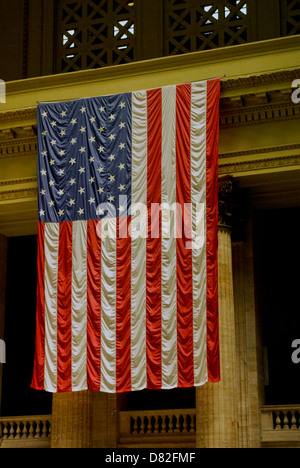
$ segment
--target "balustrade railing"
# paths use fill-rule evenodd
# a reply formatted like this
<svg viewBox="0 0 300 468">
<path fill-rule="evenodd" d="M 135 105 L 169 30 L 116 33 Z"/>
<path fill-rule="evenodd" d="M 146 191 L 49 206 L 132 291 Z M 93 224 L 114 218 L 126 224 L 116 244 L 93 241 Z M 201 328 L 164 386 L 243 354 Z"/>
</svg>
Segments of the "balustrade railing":
<svg viewBox="0 0 300 468">
<path fill-rule="evenodd" d="M 285 406 L 266 406 L 262 407 L 262 444 L 268 446 L 300 446 L 300 405 L 287 405 Z"/>
<path fill-rule="evenodd" d="M 189 447 L 194 448 L 196 444 L 196 409 L 171 409 L 170 410 L 128 411 L 120 412 L 119 429 L 119 447 L 157 446 L 174 447 Z M 300 447 L 300 405 L 287 405 L 285 406 L 264 406 L 261 410 L 261 439 L 263 447 Z M 38 416 L 0 417 L 0 448 L 13 447 L 35 447 L 46 448 L 50 447 L 51 427 L 51 415 Z"/>
<path fill-rule="evenodd" d="M 27 446 L 41 446 L 45 447 L 50 445 L 51 425 L 51 416 L 47 415 L 37 416 L 6 417 L 0 417 L 0 447 L 10 446 L 14 446 L 18 445 L 18 447 Z"/>
<path fill-rule="evenodd" d="M 275 410 L 273 413 L 273 418 L 274 426 L 275 430 L 296 430 L 300 428 L 300 420 L 299 422 L 300 415 L 298 410 L 294 411 L 290 411 L 290 409 L 284 411 L 280 410 Z"/>
<path fill-rule="evenodd" d="M 192 446 L 195 444 L 196 430 L 196 414 L 195 409 L 178 409 L 174 410 L 138 411 L 120 412 L 120 444 L 125 445 L 144 442 L 150 444 L 156 439 L 157 441 L 173 443 L 177 446 L 182 443 L 186 446 Z"/>
</svg>

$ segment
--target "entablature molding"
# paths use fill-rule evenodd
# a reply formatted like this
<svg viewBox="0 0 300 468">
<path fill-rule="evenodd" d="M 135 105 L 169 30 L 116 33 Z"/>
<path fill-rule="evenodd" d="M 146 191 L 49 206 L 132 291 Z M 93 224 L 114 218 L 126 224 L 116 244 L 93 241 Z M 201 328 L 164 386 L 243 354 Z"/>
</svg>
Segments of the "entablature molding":
<svg viewBox="0 0 300 468">
<path fill-rule="evenodd" d="M 220 129 L 224 129 L 252 125 L 296 119 L 300 119 L 300 105 L 293 103 L 291 97 L 291 88 L 289 89 L 282 89 L 265 92 L 255 93 L 237 96 L 230 98 L 221 96 L 220 109 Z M 36 109 L 31 109 L 29 113 L 27 109 L 20 110 L 16 111 L 0 112 L 0 159 L 16 156 L 23 156 L 36 154 L 37 149 L 37 134 Z M 16 119 L 18 119 L 18 126 L 15 126 Z"/>
<path fill-rule="evenodd" d="M 262 173 L 270 171 L 290 170 L 294 168 L 300 168 L 300 143 L 298 144 L 277 146 L 264 148 L 256 148 L 249 150 L 220 154 L 219 159 L 219 176 L 222 177 L 228 174 L 236 177 L 252 173 Z M 0 180 L 0 201 L 24 198 L 32 198 L 37 199 L 37 176 L 23 178 Z"/>
<path fill-rule="evenodd" d="M 37 131 L 36 110 L 21 109 L 17 111 L 0 112 L 0 159 L 17 156 L 36 154 L 37 148 Z"/>
<path fill-rule="evenodd" d="M 1 141 L 0 137 L 0 160 L 7 158 L 25 156 L 30 155 L 37 154 L 37 137 L 33 137 L 25 139 L 24 138 L 20 139 Z"/>
<path fill-rule="evenodd" d="M 223 93 L 229 94 L 229 91 L 238 90 L 243 90 L 251 88 L 255 88 L 266 87 L 277 85 L 281 85 L 284 83 L 290 83 L 297 79 L 299 79 L 300 75 L 300 69 L 298 66 L 297 68 L 293 67 L 293 68 L 256 74 L 225 79 L 222 80 L 222 89 Z"/>
<path fill-rule="evenodd" d="M 289 170 L 295 168 L 295 166 L 300 166 L 300 151 L 299 154 L 290 156 L 280 157 L 276 157 L 261 159 L 250 160 L 234 162 L 228 162 L 219 165 L 219 175 L 232 174 L 239 176 L 243 173 L 260 173 L 272 170 L 280 170 L 285 169 Z"/>
<path fill-rule="evenodd" d="M 0 181 L 0 202 L 11 200 L 15 200 L 27 198 L 37 200 L 37 177 L 26 177 L 28 178 L 5 180 Z"/>
<path fill-rule="evenodd" d="M 228 153 L 223 153 L 219 155 L 219 174 L 222 176 L 226 174 L 233 174 L 236 176 L 243 175 L 247 173 L 261 173 L 270 171 L 291 170 L 291 169 L 300 167 L 300 143 L 296 144 L 293 144 L 269 147 L 257 148 L 250 149 Z"/>
<path fill-rule="evenodd" d="M 229 79 L 223 78 L 221 82 L 220 117 L 220 128 L 223 129 L 241 126 L 254 125 L 276 121 L 295 119 L 300 118 L 300 104 L 297 104 L 292 101 L 292 81 L 298 76 L 300 80 L 300 67 L 289 71 L 273 72 L 240 78 Z M 17 109 L 4 111 L 0 112 L 0 144 L 2 149 L 7 145 L 11 147 L 11 142 L 20 139 L 36 137 L 37 130 L 36 107 L 31 108 Z M 263 85 L 268 85 L 267 89 L 252 89 Z M 227 90 L 234 90 L 234 94 L 228 95 Z M 1 151 L 0 158 L 2 153 L 5 154 L 5 150 Z"/>
<path fill-rule="evenodd" d="M 228 128 L 251 125 L 256 125 L 266 123 L 300 118 L 300 105 L 292 102 L 292 89 L 286 89 L 276 90 L 269 92 L 254 93 L 246 95 L 235 96 L 234 98 L 222 98 L 220 104 L 220 128 L 224 129 Z"/>
</svg>

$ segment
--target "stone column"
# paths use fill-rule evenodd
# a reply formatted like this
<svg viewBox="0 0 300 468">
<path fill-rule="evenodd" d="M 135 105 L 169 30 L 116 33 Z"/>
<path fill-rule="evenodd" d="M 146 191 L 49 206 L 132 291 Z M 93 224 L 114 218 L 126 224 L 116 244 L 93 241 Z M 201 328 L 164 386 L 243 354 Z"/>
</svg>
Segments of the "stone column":
<svg viewBox="0 0 300 468">
<path fill-rule="evenodd" d="M 227 201 L 228 196 L 230 197 L 232 190 L 232 183 L 230 179 L 221 185 L 219 198 L 218 267 L 219 326 L 221 382 L 217 383 L 208 383 L 202 387 L 199 387 L 196 391 L 197 435 L 196 444 L 197 448 L 237 448 L 237 413 L 236 390 L 236 348 L 234 307 L 232 261 L 231 231 L 230 224 L 231 215 Z"/>
<path fill-rule="evenodd" d="M 91 448 L 92 432 L 92 397 L 90 392 L 86 391 L 87 392 L 81 392 L 54 394 L 53 396 L 52 411 L 51 434 L 51 448 Z"/>
<path fill-rule="evenodd" d="M 240 241 L 233 244 L 233 264 L 234 286 L 236 325 L 237 364 L 238 381 L 237 382 L 237 397 L 238 405 L 239 427 L 238 435 L 239 441 L 239 447 L 244 448 L 248 448 L 248 427 L 249 423 L 248 416 L 246 394 L 247 396 L 247 359 L 246 346 L 247 340 L 246 331 L 246 319 L 244 311 L 245 299 L 245 286 L 243 252 L 244 254 L 244 243 Z"/>
<path fill-rule="evenodd" d="M 260 359 L 261 351 L 255 308 L 254 282 L 253 259 L 253 249 L 252 220 L 251 213 L 245 228 L 243 238 L 233 243 L 233 267 L 234 301 L 236 324 L 237 366 L 238 375 L 237 386 L 238 415 L 239 425 L 239 447 L 244 448 L 260 448 L 260 409 L 259 392 L 260 370 L 261 366 Z"/>
<path fill-rule="evenodd" d="M 0 234 L 0 340 L 4 340 L 4 330 L 5 308 L 5 302 L 6 282 L 7 260 L 7 238 Z M 1 406 L 1 401 L 2 379 L 2 369 L 3 365 L 0 361 L 0 404 Z"/>
<path fill-rule="evenodd" d="M 97 392 L 84 391 L 84 392 L 53 394 L 51 433 L 51 448 L 112 448 L 116 447 L 117 437 L 117 396 Z"/>
</svg>

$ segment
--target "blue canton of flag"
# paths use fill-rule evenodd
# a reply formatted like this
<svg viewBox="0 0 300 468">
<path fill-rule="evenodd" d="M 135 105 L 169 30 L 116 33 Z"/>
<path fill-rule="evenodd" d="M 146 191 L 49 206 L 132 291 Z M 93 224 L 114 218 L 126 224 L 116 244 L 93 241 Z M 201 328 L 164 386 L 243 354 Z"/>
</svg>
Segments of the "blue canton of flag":
<svg viewBox="0 0 300 468">
<path fill-rule="evenodd" d="M 57 222 L 99 219 L 108 214 L 101 206 L 107 205 L 116 216 L 127 216 L 130 207 L 131 195 L 131 93 L 84 99 L 53 104 L 49 103 L 38 104 L 38 124 L 40 129 L 38 141 L 39 160 L 38 164 L 39 208 L 39 221 L 44 222 Z"/>
</svg>

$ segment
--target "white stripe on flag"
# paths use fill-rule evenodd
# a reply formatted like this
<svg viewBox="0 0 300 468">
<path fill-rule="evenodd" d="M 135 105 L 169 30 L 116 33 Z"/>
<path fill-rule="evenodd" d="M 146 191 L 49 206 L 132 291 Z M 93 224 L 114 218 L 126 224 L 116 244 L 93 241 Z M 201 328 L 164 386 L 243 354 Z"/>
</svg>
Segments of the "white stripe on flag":
<svg viewBox="0 0 300 468">
<path fill-rule="evenodd" d="M 44 242 L 45 250 L 45 359 L 44 382 L 45 391 L 53 392 L 57 392 L 57 275 L 58 267 L 59 245 L 59 224 L 54 223 L 45 224 L 45 238 Z"/>
<path fill-rule="evenodd" d="M 116 391 L 116 262 L 116 218 L 106 218 L 101 221 L 102 224 L 101 229 L 101 294 L 101 388 L 100 390 L 104 392 L 113 393 Z"/>
<path fill-rule="evenodd" d="M 196 241 L 198 245 L 193 244 L 192 254 L 193 270 L 193 325 L 194 347 L 194 386 L 201 385 L 207 381 L 207 357 L 206 304 L 206 193 L 206 110 L 207 88 L 206 82 L 192 83 L 191 94 L 191 190 L 192 212 L 192 231 L 194 236 L 199 236 Z M 203 244 L 201 249 L 201 239 Z"/>
<path fill-rule="evenodd" d="M 146 387 L 147 383 L 146 350 L 146 239 L 142 234 L 138 235 L 132 231 L 131 236 L 132 248 L 131 272 L 132 277 L 131 292 L 131 356 L 132 368 L 131 381 L 132 391 L 140 390 Z M 147 205 L 147 95 L 145 91 L 132 93 L 132 198 L 131 202 L 132 206 L 142 203 L 145 208 Z M 140 230 L 144 229 L 147 235 L 147 214 L 143 226 L 142 214 L 142 205 L 140 205 L 141 211 L 136 210 L 132 215 L 132 220 L 131 227 Z"/>
<path fill-rule="evenodd" d="M 177 366 L 177 282 L 176 239 L 176 86 L 171 86 L 162 88 L 162 178 L 161 191 L 162 213 L 161 266 L 162 310 L 162 354 L 161 358 L 162 368 L 162 389 L 174 388 L 178 385 Z"/>
<path fill-rule="evenodd" d="M 86 359 L 86 352 L 87 340 L 86 336 L 87 322 L 87 221 L 77 221 L 73 223 L 73 238 L 72 261 L 72 391 L 87 390 Z"/>
</svg>

